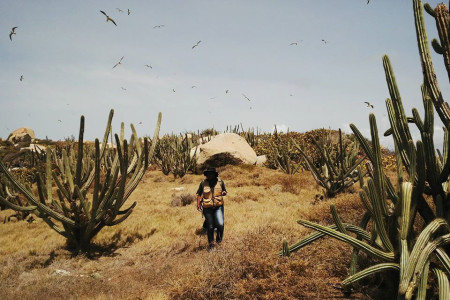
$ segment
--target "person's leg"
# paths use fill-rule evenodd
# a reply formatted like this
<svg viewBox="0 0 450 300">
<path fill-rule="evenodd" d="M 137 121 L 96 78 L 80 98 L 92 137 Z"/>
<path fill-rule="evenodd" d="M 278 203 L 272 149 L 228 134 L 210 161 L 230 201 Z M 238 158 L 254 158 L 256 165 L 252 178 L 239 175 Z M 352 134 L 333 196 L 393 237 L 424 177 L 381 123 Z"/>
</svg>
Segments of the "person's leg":
<svg viewBox="0 0 450 300">
<path fill-rule="evenodd" d="M 207 208 L 202 210 L 205 217 L 206 227 L 207 232 L 208 244 L 211 245 L 214 239 L 214 212 L 211 208 Z"/>
<path fill-rule="evenodd" d="M 223 205 L 219 207 L 214 211 L 214 225 L 217 229 L 216 242 L 219 243 L 221 242 L 223 238 L 224 228 L 224 207 Z"/>
</svg>

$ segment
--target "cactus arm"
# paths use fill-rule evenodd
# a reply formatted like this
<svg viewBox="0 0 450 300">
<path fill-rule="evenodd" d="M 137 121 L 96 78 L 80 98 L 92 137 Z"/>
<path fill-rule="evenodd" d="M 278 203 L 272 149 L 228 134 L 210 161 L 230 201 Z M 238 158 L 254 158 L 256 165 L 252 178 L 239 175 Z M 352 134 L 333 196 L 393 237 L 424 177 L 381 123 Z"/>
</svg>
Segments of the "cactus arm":
<svg viewBox="0 0 450 300">
<path fill-rule="evenodd" d="M 52 179 L 51 160 L 51 150 L 48 146 L 46 149 L 46 182 L 47 196 L 47 200 L 50 204 L 51 203 L 53 202 L 52 193 Z"/>
<path fill-rule="evenodd" d="M 400 268 L 399 264 L 395 263 L 379 263 L 381 264 L 374 265 L 354 274 L 354 275 L 350 276 L 343 281 L 342 284 L 345 287 L 350 285 L 364 278 L 366 278 L 374 274 L 388 270 L 395 270 L 399 272 Z"/>
<path fill-rule="evenodd" d="M 64 148 L 62 152 L 63 158 L 63 163 L 65 167 L 64 170 L 65 178 L 66 178 L 69 185 L 69 192 L 72 193 L 73 193 L 74 189 L 74 185 L 71 168 L 70 165 L 69 158 L 67 153 Z"/>
<path fill-rule="evenodd" d="M 450 150 L 449 152 L 450 145 L 449 134 L 447 128 L 444 127 L 444 152 L 442 156 L 443 158 L 443 163 L 442 172 L 439 178 L 439 182 L 446 182 L 448 179 L 449 174 L 450 176 Z"/>
<path fill-rule="evenodd" d="M 111 109 L 109 115 L 103 139 L 102 144 L 101 154 L 100 157 L 103 158 L 106 150 L 108 147 L 108 139 L 109 133 L 112 133 L 111 126 L 112 121 L 114 113 L 114 111 L 115 110 Z"/>
<path fill-rule="evenodd" d="M 133 204 L 128 208 L 124 210 L 118 212 L 118 215 L 122 215 L 127 213 L 131 210 L 132 210 L 136 207 L 137 203 L 138 202 L 133 202 Z"/>
<path fill-rule="evenodd" d="M 33 211 L 37 209 L 37 206 L 31 206 L 33 205 L 25 206 L 20 206 L 12 203 L 1 196 L 0 197 L 0 203 L 16 211 L 29 211 L 29 212 Z"/>
<path fill-rule="evenodd" d="M 418 285 L 423 275 L 426 268 L 426 264 L 428 264 L 430 259 L 431 254 L 435 251 L 437 247 L 444 246 L 450 243 L 450 234 L 446 234 L 437 238 L 433 241 L 428 243 L 427 245 L 420 254 L 416 263 L 414 271 L 412 278 L 407 286 L 405 293 L 405 298 L 410 299 L 415 289 Z M 404 280 L 401 281 L 401 286 L 404 285 Z M 399 290 L 399 293 L 402 294 L 403 290 Z"/>
<path fill-rule="evenodd" d="M 67 199 L 71 199 L 70 193 L 69 192 L 61 182 L 55 172 L 53 170 L 52 175 L 52 176 L 58 188 L 64 196 Z"/>
<path fill-rule="evenodd" d="M 82 170 L 83 149 L 83 145 L 84 127 L 84 116 L 82 115 L 80 119 L 80 126 L 78 144 L 78 149 L 76 166 L 75 179 L 75 184 L 80 187 L 81 186 Z"/>
<path fill-rule="evenodd" d="M 439 260 L 444 268 L 445 268 L 445 271 L 450 274 L 450 258 L 444 249 L 440 247 L 438 247 L 435 252 L 436 255 Z"/>
<path fill-rule="evenodd" d="M 352 123 L 350 127 L 358 141 L 362 147 L 367 156 L 372 163 L 374 162 L 374 155 L 372 150 L 364 137 L 355 125 Z M 390 199 L 394 202 L 394 204 L 398 202 L 398 196 L 395 192 L 395 190 L 392 184 L 385 174 L 383 174 L 384 179 L 387 187 L 387 191 Z"/>
<path fill-rule="evenodd" d="M 158 114 L 158 117 L 155 129 L 152 141 L 152 144 L 148 155 L 150 159 L 154 156 L 156 145 L 159 138 L 160 126 L 161 126 L 162 114 L 160 111 Z"/>
<path fill-rule="evenodd" d="M 374 159 L 373 163 L 374 169 L 374 181 L 373 181 L 375 185 L 378 203 L 383 214 L 383 215 L 387 215 L 387 209 L 383 199 L 385 198 L 385 182 L 384 177 L 385 175 L 382 169 L 381 147 L 380 147 L 377 127 L 375 115 L 370 113 L 369 118 L 371 131 L 372 141 L 372 147 L 374 155 Z"/>
<path fill-rule="evenodd" d="M 356 274 L 357 270 L 357 268 L 359 249 L 355 247 L 353 247 L 351 258 L 349 270 L 349 274 L 352 275 Z M 360 223 L 360 227 L 362 230 L 366 230 L 368 222 L 372 219 L 371 215 L 369 212 L 365 212 Z M 358 240 L 362 240 L 364 238 L 360 235 L 358 233 L 356 237 Z M 370 235 L 369 238 L 368 240 L 370 240 Z"/>
<path fill-rule="evenodd" d="M 427 283 L 428 279 L 429 265 L 430 265 L 429 261 L 428 261 L 425 266 L 424 273 L 420 280 L 418 287 L 416 298 L 415 300 L 426 300 Z M 444 298 L 439 298 L 442 299 L 446 299 Z"/>
<path fill-rule="evenodd" d="M 424 125 L 417 109 L 413 107 L 412 112 L 414 120 L 414 122 L 418 128 L 420 133 L 421 132 L 424 130 Z"/>
<path fill-rule="evenodd" d="M 402 183 L 401 192 L 401 197 L 402 211 L 400 225 L 400 239 L 403 240 L 407 240 L 407 236 L 410 230 L 411 222 L 410 212 L 411 210 L 411 199 L 413 187 L 411 182 L 404 182 Z"/>
<path fill-rule="evenodd" d="M 309 235 L 298 242 L 294 244 L 289 247 L 289 250 L 291 253 L 296 251 L 310 243 L 314 242 L 315 241 L 320 238 L 325 237 L 323 236 L 327 235 L 321 232 L 316 232 Z M 371 241 L 371 236 L 368 232 L 363 229 L 353 225 L 344 223 L 345 228 L 349 231 L 355 233 L 362 238 L 367 241 Z M 337 229 L 337 225 L 331 225 L 327 227 L 333 230 Z M 282 256 L 282 252 L 280 252 L 279 255 Z"/>
<path fill-rule="evenodd" d="M 376 226 L 378 234 L 382 242 L 384 247 L 389 251 L 387 252 L 393 252 L 394 250 L 393 246 L 390 240 L 386 229 L 385 218 L 387 215 L 386 206 L 383 202 L 383 198 L 379 198 L 375 185 L 372 179 L 370 177 L 368 181 L 369 193 L 370 191 L 369 197 L 372 203 L 374 214 L 374 221 L 377 226 Z"/>
<path fill-rule="evenodd" d="M 450 108 L 447 102 L 444 102 L 444 100 L 438 84 L 431 58 L 430 51 L 429 52 L 427 37 L 423 15 L 422 4 L 420 0 L 414 0 L 413 3 L 414 11 L 415 25 L 421 64 L 423 71 L 425 86 L 430 89 L 430 95 L 436 110 L 443 124 L 449 129 L 450 125 Z"/>
<path fill-rule="evenodd" d="M 287 240 L 284 238 L 283 237 L 282 246 L 282 256 L 284 257 L 288 257 L 290 256 L 290 252 Z"/>
<path fill-rule="evenodd" d="M 80 200 L 81 206 L 82 209 L 88 221 L 88 223 L 91 218 L 90 210 L 89 208 L 89 204 L 88 200 L 84 197 L 79 188 L 78 185 L 74 185 L 74 195 L 78 195 L 78 199 Z"/>
<path fill-rule="evenodd" d="M 297 222 L 302 225 L 306 227 L 312 228 L 316 230 L 331 236 L 337 239 L 348 243 L 354 247 L 356 247 L 368 254 L 379 258 L 386 261 L 391 262 L 395 260 L 395 254 L 392 252 L 385 252 L 378 249 L 367 244 L 362 242 L 354 237 L 343 234 L 340 232 L 315 223 L 304 220 L 298 220 Z"/>
<path fill-rule="evenodd" d="M 410 280 L 414 274 L 414 270 L 419 259 L 420 255 L 424 250 L 424 249 L 436 233 L 437 232 L 444 230 L 449 233 L 450 229 L 448 223 L 444 219 L 440 218 L 436 218 L 430 223 L 425 227 L 418 237 L 416 242 L 412 250 L 409 258 L 406 264 L 406 268 L 403 274 L 400 279 L 399 292 L 401 294 L 405 294 L 409 284 Z"/>
<path fill-rule="evenodd" d="M 11 174 L 6 168 L 0 160 L 0 171 L 3 172 L 16 189 L 22 193 L 26 198 L 30 202 L 36 206 L 37 206 L 40 211 L 51 216 L 59 221 L 63 222 L 71 226 L 75 226 L 75 222 L 72 220 L 52 210 L 48 207 L 38 201 L 30 191 L 19 183 L 15 179 Z"/>
<path fill-rule="evenodd" d="M 126 219 L 127 219 L 130 214 L 131 214 L 133 210 L 131 209 L 129 210 L 119 218 L 114 220 L 107 223 L 105 224 L 108 226 L 113 226 L 118 224 L 122 222 Z"/>
<path fill-rule="evenodd" d="M 100 159 L 101 161 L 99 143 L 98 139 L 95 139 L 95 158 L 94 175 L 95 173 L 94 179 L 94 183 L 93 198 L 92 202 L 91 219 L 94 219 L 97 212 L 97 210 L 99 206 L 99 196 L 100 174 Z"/>
<path fill-rule="evenodd" d="M 58 233 L 63 236 L 67 238 L 69 238 L 69 233 L 68 235 L 67 231 L 62 229 L 53 222 L 47 217 L 42 217 L 42 220 L 46 223 L 53 229 Z"/>
<path fill-rule="evenodd" d="M 450 299 L 450 287 L 448 278 L 446 273 L 441 270 L 437 268 L 433 267 L 432 270 L 433 272 L 436 276 L 438 280 L 439 292 L 438 297 L 439 295 L 439 299 Z"/>
<path fill-rule="evenodd" d="M 361 202 L 362 202 L 364 206 L 371 216 L 374 216 L 373 208 L 371 202 L 370 204 L 368 193 L 369 195 L 369 188 L 366 186 L 364 186 L 362 191 L 359 192 L 359 198 L 361 198 Z"/>
<path fill-rule="evenodd" d="M 437 39 L 433 39 L 431 43 L 432 46 L 436 53 L 441 54 L 439 55 L 443 55 L 445 52 L 443 51 L 445 51 L 443 47 L 442 47 Z"/>
<path fill-rule="evenodd" d="M 344 225 L 340 219 L 337 213 L 337 211 L 334 205 L 330 205 L 330 209 L 332 214 L 333 219 L 339 231 L 343 233 L 348 235 L 349 234 L 347 230 L 346 230 Z"/>
</svg>

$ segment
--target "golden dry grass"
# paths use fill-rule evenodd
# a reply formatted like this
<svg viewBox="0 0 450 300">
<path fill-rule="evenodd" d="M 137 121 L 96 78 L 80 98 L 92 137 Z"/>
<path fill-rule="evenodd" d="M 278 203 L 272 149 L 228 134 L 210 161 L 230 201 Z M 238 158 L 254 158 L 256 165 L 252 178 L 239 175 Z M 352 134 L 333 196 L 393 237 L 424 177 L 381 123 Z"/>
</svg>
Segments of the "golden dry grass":
<svg viewBox="0 0 450 300">
<path fill-rule="evenodd" d="M 207 237 L 198 233 L 203 221 L 201 214 L 196 211 L 194 202 L 185 206 L 173 206 L 173 198 L 187 192 L 194 195 L 203 176 L 190 174 L 180 179 L 174 179 L 156 170 L 149 171 L 128 201 L 137 201 L 138 205 L 128 219 L 117 226 L 105 228 L 94 240 L 95 248 L 91 257 L 81 255 L 74 257 L 64 247 L 65 240 L 39 219 L 30 224 L 23 221 L 0 224 L 0 290 L 2 299 L 335 299 L 343 297 L 339 284 L 348 274 L 348 266 L 351 249 L 348 245 L 330 238 L 325 238 L 293 254 L 287 259 L 278 256 L 283 237 L 293 244 L 312 231 L 297 224 L 299 217 L 324 224 L 332 224 L 329 204 L 335 204 L 343 221 L 358 225 L 362 209 L 356 189 L 325 201 L 317 201 L 315 196 L 322 193 L 309 173 L 305 172 L 291 176 L 261 167 L 247 166 L 227 166 L 219 169 L 220 176 L 225 182 L 228 192 L 225 207 L 225 231 L 223 244 L 211 252 L 207 251 Z M 361 293 L 353 293 L 351 299 L 365 299 Z M 1 211 L 0 220 L 13 212 Z"/>
</svg>

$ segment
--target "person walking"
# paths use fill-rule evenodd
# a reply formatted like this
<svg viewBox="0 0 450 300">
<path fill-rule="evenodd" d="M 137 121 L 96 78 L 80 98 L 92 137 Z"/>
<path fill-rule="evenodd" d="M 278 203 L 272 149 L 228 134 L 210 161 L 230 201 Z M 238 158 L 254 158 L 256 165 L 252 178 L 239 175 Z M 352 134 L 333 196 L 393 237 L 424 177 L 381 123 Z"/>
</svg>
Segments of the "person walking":
<svg viewBox="0 0 450 300">
<path fill-rule="evenodd" d="M 197 191 L 197 211 L 202 212 L 205 217 L 206 228 L 209 248 L 210 249 L 214 248 L 214 229 L 217 228 L 216 239 L 216 244 L 220 244 L 222 242 L 224 229 L 224 203 L 223 196 L 227 195 L 227 191 L 224 182 L 218 177 L 218 173 L 215 168 L 211 167 L 206 169 L 203 173 L 206 178 L 201 182 Z"/>
</svg>

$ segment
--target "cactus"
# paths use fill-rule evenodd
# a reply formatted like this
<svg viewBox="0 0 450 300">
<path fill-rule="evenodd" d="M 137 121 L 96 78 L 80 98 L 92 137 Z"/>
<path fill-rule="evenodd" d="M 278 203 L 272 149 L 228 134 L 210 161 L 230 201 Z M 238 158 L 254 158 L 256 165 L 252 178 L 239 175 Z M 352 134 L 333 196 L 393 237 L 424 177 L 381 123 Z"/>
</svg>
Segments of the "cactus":
<svg viewBox="0 0 450 300">
<path fill-rule="evenodd" d="M 365 157 L 358 157 L 359 153 L 359 146 L 355 143 L 344 143 L 341 131 L 339 128 L 339 145 L 337 149 L 333 149 L 330 135 L 323 136 L 317 140 L 312 140 L 321 156 L 321 166 L 316 166 L 312 159 L 298 144 L 294 143 L 306 162 L 316 182 L 323 188 L 324 188 L 328 197 L 333 197 L 338 193 L 343 191 L 359 180 L 359 174 L 362 169 L 356 170 L 360 164 L 364 161 Z"/>
<path fill-rule="evenodd" d="M 364 278 L 377 274 L 384 277 L 386 283 L 399 282 L 398 286 L 390 286 L 391 293 L 396 293 L 399 299 L 425 299 L 429 272 L 434 272 L 437 281 L 440 299 L 447 299 L 449 294 L 448 276 L 450 272 L 450 260 L 448 246 L 450 242 L 450 224 L 449 155 L 450 145 L 448 137 L 450 122 L 448 104 L 444 102 L 434 72 L 428 48 L 421 1 L 415 0 L 413 2 L 416 29 L 420 56 L 424 77 L 422 96 L 424 109 L 423 121 L 416 109 L 412 110 L 412 117 L 406 116 L 390 61 L 386 55 L 382 58 L 391 99 L 385 100 L 391 126 L 384 135 L 392 135 L 394 141 L 397 165 L 397 189 L 386 175 L 383 168 L 376 119 L 372 113 L 369 117 L 371 136 L 371 144 L 366 140 L 354 124 L 349 125 L 373 167 L 372 176 L 365 181 L 360 179 L 361 188 L 360 197 L 366 210 L 355 237 L 348 233 L 352 227 L 341 221 L 335 208 L 331 207 L 335 225 L 324 226 L 300 219 L 297 223 L 318 231 L 288 248 L 290 253 L 297 251 L 302 247 L 326 235 L 333 237 L 349 244 L 354 248 L 351 259 L 350 276 L 343 281 L 344 289 Z M 425 9 L 437 20 L 441 44 L 434 40 L 432 44 L 436 51 L 444 55 L 444 64 L 448 65 L 449 38 L 448 40 L 449 18 L 448 10 L 442 3 L 434 11 L 426 4 Z M 442 154 L 435 149 L 433 133 L 434 127 L 434 107 L 444 125 L 444 148 Z M 357 269 L 360 250 L 364 252 L 374 261 L 373 265 L 361 270 Z M 420 131 L 421 139 L 413 143 L 409 127 L 413 123 Z M 419 215 L 426 222 L 422 229 L 413 228 L 414 222 Z M 434 205 L 429 205 L 425 197 L 433 199 Z M 371 233 L 366 228 L 368 222 L 372 222 Z M 283 256 L 284 250 L 278 253 Z M 450 69 L 447 68 L 450 78 Z"/>
<path fill-rule="evenodd" d="M 120 137 L 115 133 L 116 149 L 109 148 L 106 142 L 110 133 L 113 110 L 111 110 L 102 146 L 96 138 L 94 147 L 83 144 L 84 126 L 84 116 L 81 117 L 77 152 L 71 144 L 67 149 L 62 149 L 60 155 L 54 150 L 47 148 L 45 177 L 38 173 L 37 188 L 37 196 L 34 195 L 30 187 L 21 184 L 0 161 L 0 172 L 4 174 L 15 188 L 30 204 L 26 206 L 16 206 L 2 196 L 0 202 L 15 210 L 30 210 L 37 216 L 41 218 L 53 229 L 66 238 L 68 247 L 76 251 L 88 251 L 93 237 L 105 226 L 114 226 L 125 220 L 132 212 L 137 203 L 135 202 L 126 209 L 122 210 L 123 205 L 137 185 L 148 166 L 148 141 L 144 139 L 144 150 L 141 145 L 142 140 L 138 138 L 133 126 L 131 126 L 133 132 L 129 144 L 123 137 L 123 123 Z M 158 137 L 161 120 L 161 114 L 159 114 L 154 136 Z M 52 194 L 53 182 L 57 187 L 57 198 Z M 156 145 L 153 143 L 151 153 Z"/>
<path fill-rule="evenodd" d="M 173 134 L 168 136 L 164 136 L 159 142 L 155 155 L 155 161 L 165 175 L 172 173 L 175 178 L 179 177 L 181 178 L 190 171 L 195 172 L 197 165 L 196 155 L 197 147 L 192 154 L 190 150 L 194 148 L 194 142 L 187 134 L 178 136 Z"/>
</svg>

